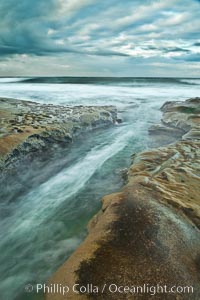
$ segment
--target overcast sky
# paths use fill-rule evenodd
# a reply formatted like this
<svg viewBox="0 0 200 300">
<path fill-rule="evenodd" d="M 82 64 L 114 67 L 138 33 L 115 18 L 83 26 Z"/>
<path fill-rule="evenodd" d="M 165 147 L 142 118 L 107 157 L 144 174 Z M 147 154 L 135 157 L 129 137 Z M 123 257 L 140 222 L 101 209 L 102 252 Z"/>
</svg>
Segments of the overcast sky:
<svg viewBox="0 0 200 300">
<path fill-rule="evenodd" d="M 65 76 L 165 76 L 200 77 L 200 0 L 194 0 L 19 0 L 1 0 L 0 5 L 0 76 Z"/>
</svg>

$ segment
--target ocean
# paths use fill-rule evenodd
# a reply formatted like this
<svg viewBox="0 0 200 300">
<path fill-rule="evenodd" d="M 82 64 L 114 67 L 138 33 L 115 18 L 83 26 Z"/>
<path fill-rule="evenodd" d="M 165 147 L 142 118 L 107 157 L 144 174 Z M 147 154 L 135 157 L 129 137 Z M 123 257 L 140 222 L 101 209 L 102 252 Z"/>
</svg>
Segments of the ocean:
<svg viewBox="0 0 200 300">
<path fill-rule="evenodd" d="M 38 102 L 66 105 L 117 105 L 119 116 L 124 121 L 117 126 L 96 130 L 82 135 L 71 145 L 60 149 L 45 161 L 40 160 L 27 166 L 19 172 L 13 182 L 8 182 L 8 186 L 1 186 L 0 215 L 0 294 L 2 300 L 13 300 L 42 299 L 42 295 L 37 297 L 24 292 L 25 285 L 45 282 L 79 245 L 87 234 L 86 226 L 88 222 L 101 207 L 101 198 L 106 194 L 118 191 L 122 187 L 123 183 L 120 170 L 127 167 L 131 164 L 131 155 L 136 152 L 148 149 L 151 145 L 151 138 L 148 134 L 148 127 L 160 121 L 161 116 L 160 107 L 167 101 L 183 101 L 188 98 L 200 96 L 200 79 L 182 78 L 105 78 L 73 77 L 11 78 L 0 78 L 0 97 L 13 98 Z"/>
</svg>

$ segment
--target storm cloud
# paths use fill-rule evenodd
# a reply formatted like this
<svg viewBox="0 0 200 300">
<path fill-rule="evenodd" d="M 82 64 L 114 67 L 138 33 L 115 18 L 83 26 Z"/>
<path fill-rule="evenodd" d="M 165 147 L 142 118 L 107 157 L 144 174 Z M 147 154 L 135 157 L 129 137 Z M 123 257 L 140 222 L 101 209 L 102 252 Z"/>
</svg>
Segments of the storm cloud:
<svg viewBox="0 0 200 300">
<path fill-rule="evenodd" d="M 14 0 L 2 0 L 0 4 L 0 76 L 33 75 L 73 75 L 118 76 L 154 76 L 155 72 L 159 76 L 167 76 L 174 75 L 174 67 L 176 70 L 175 75 L 183 74 L 183 64 L 187 73 L 190 72 L 190 76 L 199 76 L 200 72 L 198 68 L 200 52 L 200 23 L 199 18 L 200 2 L 196 0 L 128 0 L 124 1 L 116 0 L 101 0 L 22 0 L 18 2 Z"/>
</svg>

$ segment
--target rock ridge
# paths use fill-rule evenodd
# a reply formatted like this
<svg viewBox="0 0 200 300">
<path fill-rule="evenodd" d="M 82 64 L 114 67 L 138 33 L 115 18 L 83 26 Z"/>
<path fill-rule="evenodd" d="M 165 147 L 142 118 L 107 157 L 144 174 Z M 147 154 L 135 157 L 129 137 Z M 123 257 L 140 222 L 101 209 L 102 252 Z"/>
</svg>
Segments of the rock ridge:
<svg viewBox="0 0 200 300">
<path fill-rule="evenodd" d="M 164 132 L 173 132 L 177 139 L 175 143 L 133 155 L 133 162 L 127 173 L 127 183 L 120 192 L 105 196 L 102 200 L 102 209 L 90 222 L 88 226 L 89 234 L 80 246 L 49 280 L 47 284 L 61 284 L 70 286 L 70 292 L 64 296 L 57 294 L 46 294 L 44 299 L 51 300 L 70 299 L 74 300 L 83 299 L 148 299 L 152 297 L 147 293 L 134 294 L 117 292 L 111 293 L 108 287 L 113 283 L 119 286 L 142 286 L 146 284 L 153 286 L 193 286 L 193 293 L 173 293 L 155 294 L 153 299 L 187 299 L 196 300 L 200 299 L 200 138 L 199 123 L 200 97 L 180 102 L 168 102 L 162 107 L 163 115 L 162 121 Z M 79 294 L 72 293 L 72 287 L 75 283 L 81 286 L 92 284 L 101 288 L 106 284 L 105 292 L 101 293 L 88 292 Z M 162 135 L 163 131 L 159 127 L 155 127 L 151 130 L 151 134 Z"/>
<path fill-rule="evenodd" d="M 163 116 L 161 120 L 162 124 L 151 126 L 148 133 L 155 135 L 163 135 L 173 136 L 177 139 L 181 138 L 185 140 L 196 139 L 200 139 L 199 133 L 200 129 L 200 107 L 199 109 L 200 97 L 188 99 L 184 102 L 179 102 L 167 101 L 161 108 L 162 113 L 163 111 Z"/>
<path fill-rule="evenodd" d="M 70 106 L 46 104 L 41 104 L 35 102 L 4 98 L 0 98 L 0 170 L 4 171 L 14 167 L 19 162 L 20 158 L 28 154 L 41 152 L 41 153 L 57 144 L 69 143 L 78 135 L 83 132 L 104 126 L 115 124 L 120 121 L 117 117 L 117 109 L 113 106 Z"/>
</svg>

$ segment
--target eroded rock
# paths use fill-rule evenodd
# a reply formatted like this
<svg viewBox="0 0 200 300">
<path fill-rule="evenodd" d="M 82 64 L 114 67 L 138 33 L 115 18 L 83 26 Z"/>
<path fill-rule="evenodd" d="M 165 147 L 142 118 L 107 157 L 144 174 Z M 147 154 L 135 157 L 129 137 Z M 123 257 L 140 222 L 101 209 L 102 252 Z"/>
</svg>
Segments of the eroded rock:
<svg viewBox="0 0 200 300">
<path fill-rule="evenodd" d="M 193 293 L 155 293 L 154 299 L 187 299 L 195 300 L 200 299 L 200 144 L 198 130 L 198 117 L 199 97 L 184 102 L 174 104 L 168 103 L 164 106 L 164 121 L 178 129 L 184 130 L 185 134 L 195 128 L 196 132 L 195 138 L 182 140 L 167 146 L 132 155 L 133 163 L 128 172 L 128 182 L 121 192 L 103 197 L 102 209 L 88 224 L 89 233 L 86 239 L 72 255 L 49 280 L 47 284 L 61 284 L 70 286 L 70 291 L 64 296 L 57 294 L 46 294 L 44 299 L 51 300 L 70 299 L 74 300 L 83 299 L 151 299 L 150 293 L 136 294 L 115 292 L 109 292 L 109 286 L 113 284 L 120 286 L 142 286 L 147 283 L 151 286 L 166 286 L 170 288 L 174 286 L 193 286 Z M 91 292 L 80 294 L 75 294 L 72 290 L 74 283 L 84 286 L 91 284 L 100 288 L 100 293 Z M 195 108 L 196 109 L 189 113 L 187 108 Z M 101 292 L 106 283 L 105 291 Z M 196 120 L 193 124 L 191 120 Z"/>
<path fill-rule="evenodd" d="M 29 101 L 24 101 L 4 98 L 0 98 L 0 169 L 3 170 L 13 167 L 19 160 L 19 158 L 24 156 L 24 155 L 40 151 L 44 152 L 44 150 L 49 148 L 55 143 L 59 144 L 71 142 L 75 136 L 85 131 L 116 123 L 117 117 L 117 109 L 113 106 L 66 106 L 46 104 L 41 104 Z"/>
<path fill-rule="evenodd" d="M 192 139 L 200 139 L 200 135 L 198 133 L 200 130 L 200 98 L 196 97 L 198 98 L 193 98 L 189 99 L 184 102 L 166 102 L 161 108 L 163 115 L 162 120 L 162 124 L 154 125 L 149 129 L 149 133 L 155 137 L 155 138 L 160 139 L 160 143 L 164 139 L 168 138 L 169 142 L 174 141 L 178 139 L 185 139 L 183 140 Z"/>
</svg>

